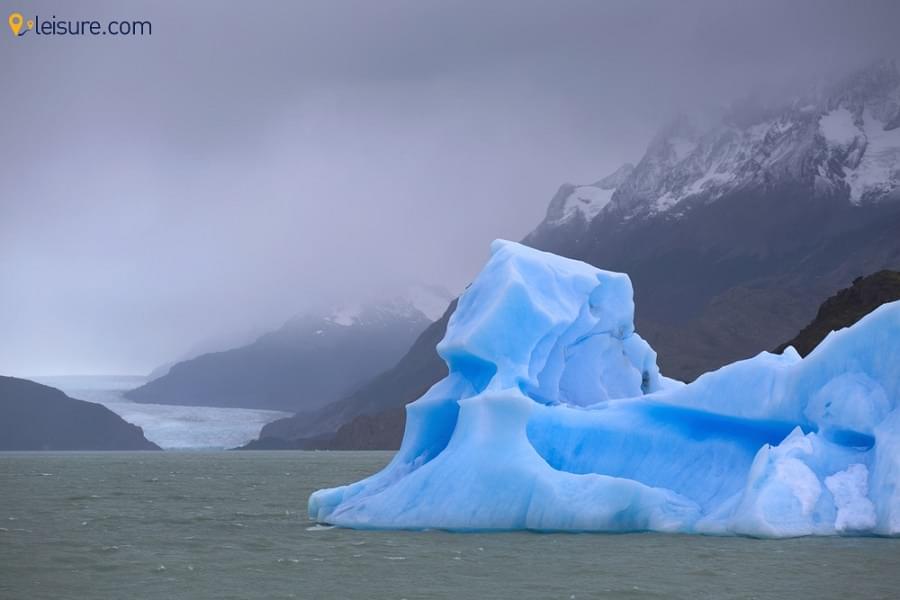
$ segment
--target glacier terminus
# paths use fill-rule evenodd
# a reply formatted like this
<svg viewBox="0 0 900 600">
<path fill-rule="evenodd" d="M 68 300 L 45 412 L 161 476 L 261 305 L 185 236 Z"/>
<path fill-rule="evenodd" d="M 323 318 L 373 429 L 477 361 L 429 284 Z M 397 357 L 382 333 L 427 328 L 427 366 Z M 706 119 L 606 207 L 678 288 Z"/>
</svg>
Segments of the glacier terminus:
<svg viewBox="0 0 900 600">
<path fill-rule="evenodd" d="M 653 349 L 635 331 L 632 286 L 628 276 L 498 239 L 483 270 L 461 297 L 438 349 L 450 373 L 407 409 L 406 429 L 400 450 L 381 472 L 351 485 L 317 491 L 309 498 L 309 515 L 317 522 L 355 528 L 481 530 L 596 531 L 611 532 L 648 531 L 780 537 L 815 535 L 899 535 L 900 523 L 900 301 L 884 305 L 852 327 L 832 333 L 805 359 L 791 348 L 779 355 L 765 353 L 725 366 L 686 385 L 660 374 Z"/>
</svg>

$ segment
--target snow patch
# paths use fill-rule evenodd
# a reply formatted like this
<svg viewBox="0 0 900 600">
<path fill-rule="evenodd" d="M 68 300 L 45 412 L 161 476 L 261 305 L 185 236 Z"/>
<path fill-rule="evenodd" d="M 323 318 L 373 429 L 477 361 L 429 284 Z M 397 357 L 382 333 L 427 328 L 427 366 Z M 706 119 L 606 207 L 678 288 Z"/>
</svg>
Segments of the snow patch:
<svg viewBox="0 0 900 600">
<path fill-rule="evenodd" d="M 853 114 L 846 108 L 841 107 L 823 115 L 820 119 L 819 124 L 820 131 L 824 137 L 830 144 L 838 146 L 848 146 L 862 133 L 855 124 Z"/>
<path fill-rule="evenodd" d="M 875 118 L 870 111 L 866 110 L 863 115 L 864 129 L 866 144 L 864 152 L 858 166 L 846 174 L 846 180 L 850 187 L 850 199 L 855 204 L 860 204 L 867 195 L 872 194 L 877 197 L 897 191 L 900 186 L 900 127 L 888 131 L 884 130 L 885 124 Z"/>
<path fill-rule="evenodd" d="M 603 189 L 590 185 L 576 187 L 566 201 L 563 215 L 563 220 L 567 220 L 575 216 L 576 213 L 582 213 L 588 221 L 594 218 L 605 206 L 609 204 L 615 189 Z"/>
<path fill-rule="evenodd" d="M 351 326 L 358 321 L 358 320 L 362 311 L 362 306 L 342 306 L 334 311 L 333 313 L 325 319 L 337 325 L 346 326 Z"/>
</svg>

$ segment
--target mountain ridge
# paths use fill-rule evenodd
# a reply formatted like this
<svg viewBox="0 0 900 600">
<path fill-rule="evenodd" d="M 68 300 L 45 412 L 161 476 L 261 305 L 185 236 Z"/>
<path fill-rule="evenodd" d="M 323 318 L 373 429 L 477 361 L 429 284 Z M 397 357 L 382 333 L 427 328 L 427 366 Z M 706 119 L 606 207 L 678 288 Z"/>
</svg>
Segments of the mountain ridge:
<svg viewBox="0 0 900 600">
<path fill-rule="evenodd" d="M 24 379 L 0 376 L 0 450 L 24 451 L 33 450 L 160 450 L 159 446 L 146 439 L 141 428 L 126 421 L 102 405 L 69 397 L 59 389 Z"/>
<path fill-rule="evenodd" d="M 431 321 L 410 302 L 392 302 L 378 305 L 345 307 L 325 313 L 300 315 L 289 320 L 278 329 L 264 334 L 251 343 L 241 347 L 207 354 L 173 365 L 167 374 L 124 394 L 132 401 L 165 404 L 271 409 L 296 411 L 313 409 L 336 400 L 393 364 Z"/>
</svg>

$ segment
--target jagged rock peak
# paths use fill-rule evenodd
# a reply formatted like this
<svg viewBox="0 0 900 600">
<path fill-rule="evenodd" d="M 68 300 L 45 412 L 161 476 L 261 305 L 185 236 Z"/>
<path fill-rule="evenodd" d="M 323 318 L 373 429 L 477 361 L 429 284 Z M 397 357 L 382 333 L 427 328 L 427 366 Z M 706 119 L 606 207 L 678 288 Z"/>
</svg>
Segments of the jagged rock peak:
<svg viewBox="0 0 900 600">
<path fill-rule="evenodd" d="M 808 197 L 840 197 L 854 205 L 900 200 L 900 74 L 894 61 L 883 59 L 806 94 L 773 103 L 749 98 L 735 103 L 720 114 L 680 115 L 662 127 L 635 168 L 627 165 L 611 176 L 589 186 L 564 185 L 552 200 L 544 223 L 550 226 L 588 222 L 600 217 L 620 222 L 645 218 L 679 218 L 697 206 L 706 205 L 738 190 L 755 189 L 765 193 L 777 187 L 808 190 Z"/>
</svg>

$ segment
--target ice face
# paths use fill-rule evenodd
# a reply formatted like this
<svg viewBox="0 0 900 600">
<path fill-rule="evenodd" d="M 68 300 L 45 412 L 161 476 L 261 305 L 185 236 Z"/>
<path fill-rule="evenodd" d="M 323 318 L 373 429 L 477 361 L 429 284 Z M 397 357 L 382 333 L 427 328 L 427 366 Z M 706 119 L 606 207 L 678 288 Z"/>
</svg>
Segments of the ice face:
<svg viewBox="0 0 900 600">
<path fill-rule="evenodd" d="M 724 367 L 687 385 L 660 376 L 652 348 L 634 332 L 632 291 L 629 277 L 500 240 L 484 270 L 461 298 L 438 351 L 449 367 L 449 375 L 408 407 L 403 446 L 385 470 L 355 484 L 316 492 L 309 499 L 310 517 L 316 521 L 357 528 L 434 528 L 480 530 L 662 531 L 778 537 L 821 534 L 900 534 L 900 303 L 886 304 L 849 329 L 834 333 L 804 360 L 791 348 L 781 355 L 765 354 Z"/>
</svg>

